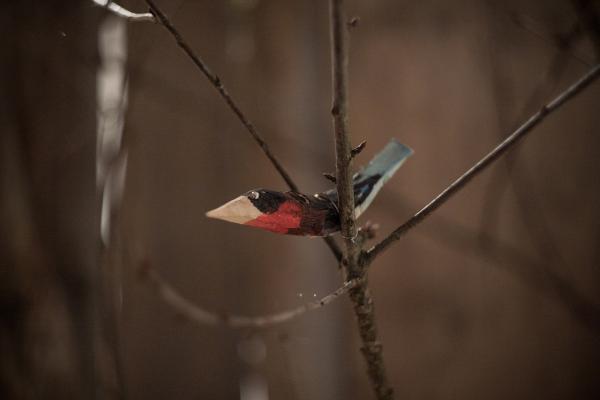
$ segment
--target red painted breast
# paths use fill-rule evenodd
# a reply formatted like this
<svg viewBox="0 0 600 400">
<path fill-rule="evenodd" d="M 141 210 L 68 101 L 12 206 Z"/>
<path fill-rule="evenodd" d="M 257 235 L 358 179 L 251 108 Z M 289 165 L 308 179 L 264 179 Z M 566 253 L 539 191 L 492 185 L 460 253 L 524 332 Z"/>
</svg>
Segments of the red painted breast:
<svg viewBox="0 0 600 400">
<path fill-rule="evenodd" d="M 302 208 L 297 203 L 290 201 L 284 201 L 277 211 L 271 214 L 264 214 L 251 221 L 245 223 L 245 225 L 256 227 L 277 233 L 285 234 L 291 229 L 296 229 L 300 227 L 300 222 L 302 218 Z"/>
</svg>

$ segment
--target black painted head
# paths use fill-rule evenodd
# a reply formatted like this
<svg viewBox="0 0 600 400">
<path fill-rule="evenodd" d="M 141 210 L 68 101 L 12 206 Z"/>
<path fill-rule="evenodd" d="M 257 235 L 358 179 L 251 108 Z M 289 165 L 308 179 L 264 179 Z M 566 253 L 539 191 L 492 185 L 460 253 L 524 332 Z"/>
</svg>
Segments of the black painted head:
<svg viewBox="0 0 600 400">
<path fill-rule="evenodd" d="M 259 211 L 266 214 L 270 214 L 278 210 L 281 204 L 286 201 L 286 197 L 283 193 L 266 189 L 256 189 L 247 192 L 244 194 Z"/>
</svg>

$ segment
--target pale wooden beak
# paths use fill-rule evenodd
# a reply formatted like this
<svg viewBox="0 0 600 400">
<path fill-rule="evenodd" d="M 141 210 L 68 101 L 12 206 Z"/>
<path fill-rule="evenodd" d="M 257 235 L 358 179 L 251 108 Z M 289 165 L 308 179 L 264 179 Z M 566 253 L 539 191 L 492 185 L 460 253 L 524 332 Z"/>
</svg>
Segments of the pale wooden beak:
<svg viewBox="0 0 600 400">
<path fill-rule="evenodd" d="M 258 217 L 263 214 L 258 210 L 246 196 L 240 196 L 213 210 L 207 212 L 206 216 L 210 218 L 220 219 L 226 221 L 239 224 L 244 224 Z"/>
</svg>

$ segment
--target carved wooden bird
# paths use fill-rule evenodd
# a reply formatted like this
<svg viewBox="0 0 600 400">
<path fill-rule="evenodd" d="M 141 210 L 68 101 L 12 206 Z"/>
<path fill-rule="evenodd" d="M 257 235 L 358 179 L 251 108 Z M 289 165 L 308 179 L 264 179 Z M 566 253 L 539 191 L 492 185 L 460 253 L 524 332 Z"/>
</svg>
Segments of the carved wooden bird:
<svg viewBox="0 0 600 400">
<path fill-rule="evenodd" d="M 265 189 L 256 189 L 249 191 L 221 206 L 206 213 L 208 217 L 215 218 L 235 223 L 264 229 L 275 233 L 310 236 L 327 236 L 339 231 L 341 227 L 338 206 L 337 190 L 334 188 L 311 196 L 292 191 L 282 192 Z M 355 201 L 355 217 L 357 218 L 365 211 L 381 188 L 413 152 L 410 148 L 393 139 L 379 152 L 367 166 L 356 173 L 353 177 L 353 185 Z"/>
</svg>

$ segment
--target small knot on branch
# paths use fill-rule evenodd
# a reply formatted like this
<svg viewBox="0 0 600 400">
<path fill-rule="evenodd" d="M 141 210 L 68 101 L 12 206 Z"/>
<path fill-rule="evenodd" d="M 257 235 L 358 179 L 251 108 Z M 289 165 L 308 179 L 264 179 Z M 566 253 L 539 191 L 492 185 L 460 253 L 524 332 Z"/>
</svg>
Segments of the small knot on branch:
<svg viewBox="0 0 600 400">
<path fill-rule="evenodd" d="M 358 229 L 354 235 L 355 236 L 349 237 L 351 236 L 345 236 L 342 232 L 341 234 L 342 238 L 349 240 L 353 243 L 357 243 L 357 240 L 359 236 L 359 234 Z"/>
<path fill-rule="evenodd" d="M 338 104 L 334 104 L 331 109 L 331 112 L 332 116 L 336 117 L 340 115 L 340 109 Z"/>
<path fill-rule="evenodd" d="M 366 354 L 371 355 L 371 354 L 381 352 L 383 347 L 380 341 L 373 341 L 371 342 L 363 342 L 363 346 L 361 347 L 361 351 Z"/>
<path fill-rule="evenodd" d="M 351 160 L 362 152 L 366 146 L 366 140 L 363 140 L 360 144 L 353 148 L 350 153 L 350 160 Z"/>
<path fill-rule="evenodd" d="M 148 12 L 152 16 L 153 20 L 152 22 L 155 23 L 160 23 L 160 21 L 158 17 L 152 8 L 150 8 L 149 7 Z"/>
<path fill-rule="evenodd" d="M 380 227 L 379 224 L 373 223 L 371 221 L 367 221 L 364 226 L 360 227 L 358 231 L 361 238 L 363 242 L 367 240 L 375 239 L 377 231 Z"/>
<path fill-rule="evenodd" d="M 360 17 L 356 16 L 353 16 L 347 23 L 347 27 L 350 31 L 351 30 L 355 28 L 358 27 L 358 26 L 360 22 Z"/>
<path fill-rule="evenodd" d="M 325 172 L 321 174 L 324 175 L 322 176 L 333 183 L 336 183 L 337 181 L 335 175 L 333 173 Z"/>
</svg>

